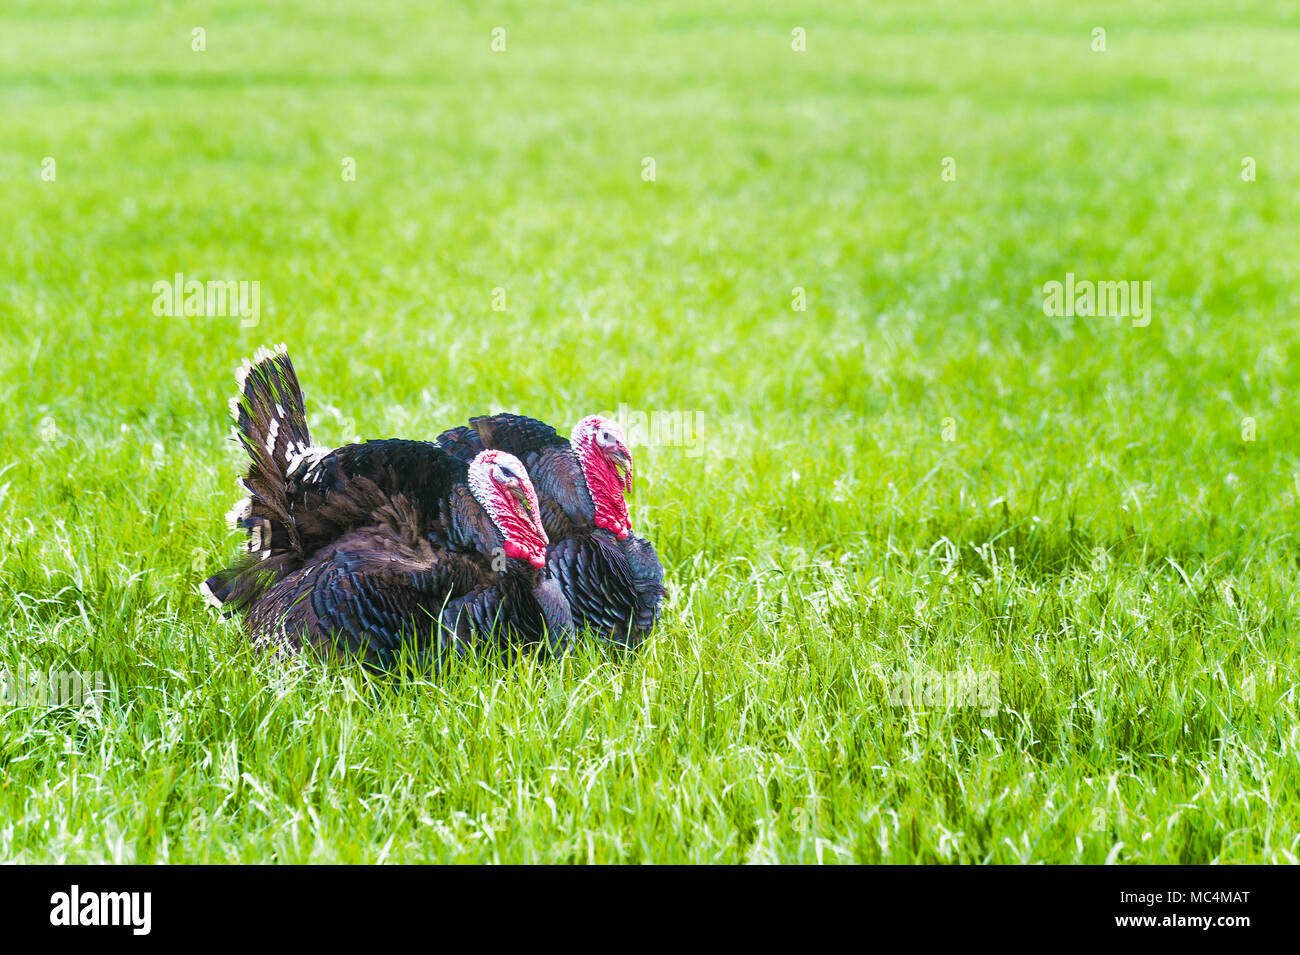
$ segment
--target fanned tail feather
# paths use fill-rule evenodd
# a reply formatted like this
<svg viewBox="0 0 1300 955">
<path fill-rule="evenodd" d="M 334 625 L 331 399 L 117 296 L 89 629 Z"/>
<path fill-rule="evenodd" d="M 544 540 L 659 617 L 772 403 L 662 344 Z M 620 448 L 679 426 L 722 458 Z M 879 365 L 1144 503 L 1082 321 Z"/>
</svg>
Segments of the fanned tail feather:
<svg viewBox="0 0 1300 955">
<path fill-rule="evenodd" d="M 247 556 L 204 582 L 200 588 L 205 600 L 217 607 L 246 607 L 273 579 L 300 559 L 301 540 L 289 509 L 286 487 L 291 475 L 318 450 L 312 446 L 301 389 L 285 344 L 272 349 L 260 348 L 251 361 L 246 360 L 235 374 L 240 392 L 230 400 L 234 436 L 250 457 L 248 470 L 238 483 L 245 494 L 226 515 L 232 526 L 247 533 Z"/>
</svg>

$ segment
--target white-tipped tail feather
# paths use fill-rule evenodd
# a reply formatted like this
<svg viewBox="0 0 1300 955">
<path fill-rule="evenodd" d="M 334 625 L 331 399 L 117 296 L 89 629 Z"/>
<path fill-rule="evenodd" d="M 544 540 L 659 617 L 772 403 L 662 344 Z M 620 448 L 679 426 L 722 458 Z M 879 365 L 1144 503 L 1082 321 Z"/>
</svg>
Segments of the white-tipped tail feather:
<svg viewBox="0 0 1300 955">
<path fill-rule="evenodd" d="M 273 347 L 259 346 L 252 359 L 244 359 L 240 366 L 235 370 L 235 378 L 237 386 L 242 394 L 245 390 L 247 378 L 253 368 L 280 355 L 288 356 L 286 343 L 281 343 Z"/>
<path fill-rule="evenodd" d="M 231 509 L 226 513 L 226 520 L 229 526 L 235 529 L 241 529 L 241 522 L 251 517 L 252 513 L 252 499 L 248 495 L 235 502 Z"/>
<path fill-rule="evenodd" d="M 276 346 L 258 348 L 254 356 L 241 364 L 234 375 L 240 392 L 229 400 L 233 436 L 249 458 L 248 468 L 238 482 L 241 495 L 226 516 L 232 527 L 247 534 L 246 550 L 263 562 L 275 555 L 289 555 L 300 542 L 285 493 L 290 470 L 311 457 L 305 453 L 312 445 L 301 391 L 285 343 Z M 206 602 L 219 608 L 243 605 L 257 585 L 255 576 L 245 575 L 238 564 L 206 580 L 200 589 Z"/>
<path fill-rule="evenodd" d="M 216 609 L 221 609 L 224 605 L 223 601 L 214 594 L 207 580 L 199 584 L 199 590 L 206 604 Z"/>
</svg>

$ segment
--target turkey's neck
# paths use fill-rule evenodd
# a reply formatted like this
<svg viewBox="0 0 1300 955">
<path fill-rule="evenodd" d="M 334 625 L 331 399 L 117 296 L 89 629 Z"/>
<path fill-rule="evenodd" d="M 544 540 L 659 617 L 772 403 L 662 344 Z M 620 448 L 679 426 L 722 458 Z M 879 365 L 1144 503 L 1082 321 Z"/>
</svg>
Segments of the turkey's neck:
<svg viewBox="0 0 1300 955">
<path fill-rule="evenodd" d="M 561 453 L 550 453 L 538 456 L 538 460 L 529 467 L 539 494 L 544 529 L 552 542 L 588 533 L 594 529 L 595 505 L 579 460 L 573 451 L 566 450 Z"/>
</svg>

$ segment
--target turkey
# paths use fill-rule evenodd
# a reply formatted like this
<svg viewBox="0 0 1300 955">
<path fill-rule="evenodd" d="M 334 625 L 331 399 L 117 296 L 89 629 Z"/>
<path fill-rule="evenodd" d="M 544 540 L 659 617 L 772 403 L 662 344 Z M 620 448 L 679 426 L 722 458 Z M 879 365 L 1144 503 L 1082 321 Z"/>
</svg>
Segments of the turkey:
<svg viewBox="0 0 1300 955">
<path fill-rule="evenodd" d="M 541 644 L 554 653 L 563 650 L 574 626 L 558 582 L 546 568 L 547 539 L 535 489 L 523 464 L 508 452 L 488 449 L 463 461 L 431 442 L 394 439 L 370 441 L 330 450 L 312 445 L 299 383 L 284 345 L 273 351 L 262 350 L 238 372 L 240 392 L 231 402 L 235 436 L 252 459 L 240 485 L 248 493 L 227 517 L 249 536 L 245 557 L 204 582 L 200 589 L 209 603 L 226 610 L 246 612 L 249 632 L 256 644 L 293 651 L 306 648 L 358 657 L 374 668 L 389 669 L 404 659 L 422 667 L 436 666 L 449 652 L 461 655 L 479 641 L 507 647 Z"/>
<path fill-rule="evenodd" d="M 523 462 L 535 484 L 541 504 L 541 521 L 550 541 L 546 566 L 559 582 L 578 630 L 586 629 L 597 638 L 636 648 L 654 630 L 664 597 L 663 568 L 651 543 L 632 534 L 624 491 L 632 489 L 633 461 L 620 425 L 597 415 L 578 421 L 568 440 L 542 421 L 509 413 L 471 418 L 469 425 L 450 429 L 438 437 L 438 444 L 464 463 L 489 448 L 508 452 Z"/>
</svg>

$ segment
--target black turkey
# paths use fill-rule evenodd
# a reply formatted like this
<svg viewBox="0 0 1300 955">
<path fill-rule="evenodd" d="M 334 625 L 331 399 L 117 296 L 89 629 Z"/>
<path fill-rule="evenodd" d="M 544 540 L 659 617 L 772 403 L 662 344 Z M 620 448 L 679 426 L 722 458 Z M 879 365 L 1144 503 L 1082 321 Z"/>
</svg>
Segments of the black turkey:
<svg viewBox="0 0 1300 955">
<path fill-rule="evenodd" d="M 546 536 L 535 490 L 522 463 L 510 454 L 489 449 L 465 462 L 431 442 L 394 439 L 371 441 L 330 450 L 312 445 L 297 375 L 283 345 L 274 351 L 262 350 L 238 372 L 240 391 L 231 404 L 235 435 L 252 460 L 240 485 L 248 494 L 227 516 L 248 535 L 248 555 L 200 586 L 208 602 L 228 610 L 246 611 L 249 631 L 257 644 L 298 651 L 304 647 L 359 657 L 375 668 L 388 669 L 403 657 L 420 666 L 436 665 L 448 652 L 462 654 L 478 642 L 510 647 L 540 644 L 558 652 L 572 633 L 572 620 L 558 583 L 546 569 Z"/>
<path fill-rule="evenodd" d="M 437 443 L 464 462 L 487 449 L 506 451 L 521 460 L 532 478 L 540 498 L 542 522 L 550 542 L 546 566 L 559 581 L 576 626 L 600 638 L 635 648 L 651 633 L 657 621 L 665 594 L 662 566 L 651 543 L 633 535 L 624 492 L 632 488 L 632 458 L 619 424 L 596 415 L 579 420 L 568 440 L 547 423 L 510 413 L 471 418 L 470 424 L 443 432 Z"/>
</svg>

